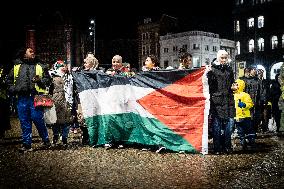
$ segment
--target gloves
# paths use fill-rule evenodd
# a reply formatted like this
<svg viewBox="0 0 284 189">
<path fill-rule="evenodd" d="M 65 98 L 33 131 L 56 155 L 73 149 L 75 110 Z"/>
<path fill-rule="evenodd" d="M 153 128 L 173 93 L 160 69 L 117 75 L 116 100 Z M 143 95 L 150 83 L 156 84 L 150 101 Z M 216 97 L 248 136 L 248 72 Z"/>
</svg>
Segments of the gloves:
<svg viewBox="0 0 284 189">
<path fill-rule="evenodd" d="M 238 105 L 238 107 L 243 108 L 247 107 L 245 106 L 247 105 L 243 102 L 240 101 L 242 100 L 239 100 Z"/>
<path fill-rule="evenodd" d="M 38 75 L 35 75 L 32 80 L 35 84 L 36 83 L 40 82 L 41 79 L 40 78 Z"/>
</svg>

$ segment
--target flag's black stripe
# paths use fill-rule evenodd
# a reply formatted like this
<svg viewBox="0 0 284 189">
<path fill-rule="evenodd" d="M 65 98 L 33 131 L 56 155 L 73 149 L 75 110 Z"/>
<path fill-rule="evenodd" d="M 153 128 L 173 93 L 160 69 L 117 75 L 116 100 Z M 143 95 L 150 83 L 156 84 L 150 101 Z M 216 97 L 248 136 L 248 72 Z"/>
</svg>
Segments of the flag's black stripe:
<svg viewBox="0 0 284 189">
<path fill-rule="evenodd" d="M 113 76 L 110 76 L 100 71 L 95 71 L 87 72 L 83 71 L 79 72 L 73 72 L 74 81 L 75 81 L 78 93 L 85 90 L 92 89 L 104 88 L 116 85 L 124 85 L 128 84 L 134 86 L 158 89 L 163 88 L 179 80 L 198 69 L 193 69 L 191 70 L 163 70 L 143 72 L 138 72 L 135 76 L 128 78 L 124 76 L 117 75 Z"/>
</svg>

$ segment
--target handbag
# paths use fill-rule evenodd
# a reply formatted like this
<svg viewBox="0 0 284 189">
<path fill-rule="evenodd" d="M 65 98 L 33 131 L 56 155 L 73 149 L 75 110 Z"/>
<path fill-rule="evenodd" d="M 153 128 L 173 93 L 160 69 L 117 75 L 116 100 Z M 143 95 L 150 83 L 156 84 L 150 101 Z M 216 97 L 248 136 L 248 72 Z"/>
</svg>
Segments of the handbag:
<svg viewBox="0 0 284 189">
<path fill-rule="evenodd" d="M 52 99 L 51 95 L 46 95 L 42 94 L 44 95 L 35 95 L 34 100 L 34 107 L 43 107 L 50 108 L 52 107 L 54 103 Z"/>
<path fill-rule="evenodd" d="M 46 124 L 55 124 L 57 120 L 57 116 L 55 107 L 54 105 L 50 108 L 45 108 L 44 111 L 44 119 Z"/>
</svg>

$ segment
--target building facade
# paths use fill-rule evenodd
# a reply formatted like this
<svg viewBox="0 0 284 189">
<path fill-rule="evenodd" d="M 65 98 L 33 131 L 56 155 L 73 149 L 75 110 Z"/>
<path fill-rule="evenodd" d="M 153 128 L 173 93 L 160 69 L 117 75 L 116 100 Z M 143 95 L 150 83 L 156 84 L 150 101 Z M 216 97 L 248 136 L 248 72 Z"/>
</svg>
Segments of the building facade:
<svg viewBox="0 0 284 189">
<path fill-rule="evenodd" d="M 147 56 L 151 54 L 156 56 L 159 60 L 160 58 L 160 45 L 159 41 L 161 35 L 166 35 L 164 34 L 174 32 L 176 31 L 178 26 L 177 22 L 177 18 L 169 16 L 164 14 L 165 15 L 162 15 L 160 19 L 154 21 L 152 18 L 145 18 L 142 24 L 141 22 L 138 26 L 138 59 L 139 69 L 141 69 L 144 63 Z"/>
<path fill-rule="evenodd" d="M 234 59 L 235 53 L 235 45 L 233 41 L 226 39 L 221 39 L 218 34 L 208 32 L 198 31 L 189 31 L 185 32 L 173 34 L 169 34 L 160 37 L 160 65 L 162 68 L 166 68 L 170 66 L 174 68 L 178 68 L 179 64 L 179 57 L 181 53 L 186 51 L 192 55 L 193 67 L 200 67 L 210 63 L 216 56 L 218 50 L 223 49 L 227 51 L 230 55 L 231 59 Z M 233 65 L 234 61 L 231 61 Z"/>
<path fill-rule="evenodd" d="M 67 62 L 71 66 L 77 66 L 81 65 L 83 61 L 82 59 L 84 52 L 84 48 L 81 48 L 83 43 L 82 38 L 84 35 L 72 22 L 72 21 L 68 15 L 65 15 L 58 11 L 53 12 L 45 12 L 41 14 L 35 19 L 34 24 L 26 26 L 26 47 L 31 47 L 35 50 L 37 55 L 39 56 L 41 60 L 50 65 L 51 65 L 57 60 L 63 60 Z"/>
<path fill-rule="evenodd" d="M 273 78 L 278 69 L 273 65 L 283 61 L 284 51 L 284 21 L 283 23 L 284 4 L 284 0 L 235 0 L 233 12 L 234 24 L 234 38 L 236 45 L 236 65 L 241 69 L 244 67 L 259 67 L 265 70 L 267 78 Z"/>
</svg>

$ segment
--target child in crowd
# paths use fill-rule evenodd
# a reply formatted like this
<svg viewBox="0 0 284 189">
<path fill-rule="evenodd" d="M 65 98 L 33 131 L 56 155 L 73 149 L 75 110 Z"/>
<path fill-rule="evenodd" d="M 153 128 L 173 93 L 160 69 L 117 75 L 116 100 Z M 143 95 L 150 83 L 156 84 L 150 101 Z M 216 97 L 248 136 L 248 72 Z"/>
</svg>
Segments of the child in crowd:
<svg viewBox="0 0 284 189">
<path fill-rule="evenodd" d="M 233 85 L 232 84 L 232 89 L 234 92 L 234 98 L 235 102 L 236 114 L 235 121 L 237 129 L 237 132 L 239 136 L 241 145 L 243 150 L 246 150 L 248 145 L 253 146 L 255 145 L 255 137 L 256 137 L 251 121 L 251 115 L 250 110 L 254 105 L 252 100 L 249 94 L 245 92 L 243 92 L 245 87 L 245 83 L 243 80 L 237 79 Z M 246 139 L 246 135 L 249 142 L 247 144 Z"/>
</svg>

